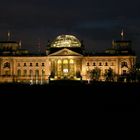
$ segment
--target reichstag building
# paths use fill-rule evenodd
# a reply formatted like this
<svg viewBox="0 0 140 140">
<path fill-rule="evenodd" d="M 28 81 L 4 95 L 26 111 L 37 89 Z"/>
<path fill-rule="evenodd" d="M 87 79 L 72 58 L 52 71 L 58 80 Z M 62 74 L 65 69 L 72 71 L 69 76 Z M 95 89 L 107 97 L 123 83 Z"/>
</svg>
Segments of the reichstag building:
<svg viewBox="0 0 140 140">
<path fill-rule="evenodd" d="M 13 41 L 9 40 L 0 42 L 0 83 L 11 83 L 15 82 L 20 83 L 43 84 L 47 83 L 51 80 L 61 80 L 65 79 L 70 80 L 87 80 L 91 79 L 91 77 L 101 81 L 106 81 L 106 74 L 110 69 L 114 76 L 113 80 L 117 81 L 118 76 L 129 73 L 130 69 L 135 65 L 136 61 L 136 57 L 134 51 L 132 50 L 132 46 L 131 41 L 127 40 L 116 40 L 112 41 L 112 47 L 107 49 L 103 52 L 90 54 L 86 52 L 85 47 L 82 41 L 81 41 L 76 37 L 72 35 L 60 35 L 46 45 L 46 51 L 42 54 L 39 55 L 30 53 L 28 50 L 21 49 L 21 43 L 17 41 Z M 90 75 L 92 71 L 92 76 Z"/>
</svg>

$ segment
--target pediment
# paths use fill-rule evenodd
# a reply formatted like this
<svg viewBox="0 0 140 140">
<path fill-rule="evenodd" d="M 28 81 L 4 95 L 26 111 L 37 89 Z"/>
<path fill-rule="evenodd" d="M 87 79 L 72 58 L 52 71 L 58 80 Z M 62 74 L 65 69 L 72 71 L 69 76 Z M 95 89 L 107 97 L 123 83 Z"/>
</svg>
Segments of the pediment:
<svg viewBox="0 0 140 140">
<path fill-rule="evenodd" d="M 66 48 L 63 49 L 49 55 L 50 56 L 82 56 L 82 54 L 75 52 Z"/>
</svg>

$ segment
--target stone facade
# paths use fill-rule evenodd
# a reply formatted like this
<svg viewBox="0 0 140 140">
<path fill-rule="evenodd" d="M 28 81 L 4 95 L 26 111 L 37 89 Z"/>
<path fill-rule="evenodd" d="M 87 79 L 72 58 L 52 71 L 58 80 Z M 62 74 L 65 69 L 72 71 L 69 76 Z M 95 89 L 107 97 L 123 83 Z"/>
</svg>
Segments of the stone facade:
<svg viewBox="0 0 140 140">
<path fill-rule="evenodd" d="M 5 51 L 1 51 L 0 62 L 0 82 L 2 83 L 9 82 L 7 83 L 12 82 L 36 84 L 43 84 L 48 83 L 49 80 L 71 79 L 74 80 L 88 80 L 90 77 L 88 73 L 90 71 L 97 68 L 100 69 L 100 75 L 98 80 L 100 80 L 104 81 L 105 79 L 105 74 L 107 70 L 111 68 L 116 76 L 123 75 L 121 74 L 129 73 L 130 69 L 132 69 L 136 62 L 136 56 L 132 53 L 126 53 L 120 55 L 115 53 L 114 54 L 110 53 L 99 54 L 87 55 L 89 54 L 80 53 L 71 49 L 71 47 L 64 47 L 59 46 L 59 49 L 54 51 L 51 50 L 51 46 L 49 46 L 49 52 L 48 54 L 48 50 L 46 55 L 30 55 L 22 52 L 28 52 L 26 51 L 20 51 L 20 49 L 12 51 L 12 55 L 9 53 L 5 55 Z M 82 48 L 78 46 L 80 49 Z M 117 77 L 115 80 L 117 81 Z M 19 54 L 17 54 L 18 51 Z"/>
</svg>

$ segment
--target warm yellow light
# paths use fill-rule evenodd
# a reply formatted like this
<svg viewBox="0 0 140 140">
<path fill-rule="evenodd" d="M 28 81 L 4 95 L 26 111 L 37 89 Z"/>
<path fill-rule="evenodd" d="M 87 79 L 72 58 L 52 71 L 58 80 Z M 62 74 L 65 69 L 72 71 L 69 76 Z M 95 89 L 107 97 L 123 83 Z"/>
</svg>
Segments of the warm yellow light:
<svg viewBox="0 0 140 140">
<path fill-rule="evenodd" d="M 58 60 L 58 64 L 62 63 L 62 61 L 60 60 Z"/>
<path fill-rule="evenodd" d="M 51 47 L 58 47 L 56 48 L 65 47 L 81 47 L 81 43 L 80 42 L 75 36 L 71 35 L 61 35 L 59 36 L 52 42 Z"/>
<path fill-rule="evenodd" d="M 68 60 L 64 59 L 66 60 L 63 60 L 63 64 L 68 64 Z"/>
<path fill-rule="evenodd" d="M 73 59 L 70 59 L 70 63 L 73 64 L 74 63 Z"/>
</svg>

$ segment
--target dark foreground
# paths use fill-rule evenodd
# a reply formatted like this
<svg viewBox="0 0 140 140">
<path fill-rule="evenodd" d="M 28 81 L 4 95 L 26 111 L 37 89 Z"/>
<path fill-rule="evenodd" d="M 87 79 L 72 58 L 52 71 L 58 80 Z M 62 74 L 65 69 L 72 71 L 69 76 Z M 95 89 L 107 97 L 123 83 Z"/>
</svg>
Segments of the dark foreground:
<svg viewBox="0 0 140 140">
<path fill-rule="evenodd" d="M 20 101 L 25 103 L 41 104 L 45 104 L 57 106 L 62 105 L 63 107 L 66 106 L 72 106 L 76 105 L 90 108 L 92 107 L 96 109 L 96 105 L 98 111 L 98 108 L 107 111 L 137 111 L 140 101 L 140 83 L 106 83 L 102 82 L 88 84 L 84 82 L 70 81 L 60 81 L 58 82 L 51 82 L 50 84 L 42 85 L 30 85 L 22 84 L 24 85 L 18 84 L 1 84 L 0 87 L 0 93 L 1 99 L 4 99 L 12 101 Z"/>
<path fill-rule="evenodd" d="M 39 124 L 43 124 L 45 128 L 49 126 L 53 127 L 56 126 L 61 127 L 62 125 L 70 127 L 77 125 L 78 127 L 84 124 L 93 126 L 96 122 L 98 127 L 99 126 L 105 123 L 105 126 L 112 122 L 117 124 L 121 122 L 125 122 L 130 126 L 130 122 L 134 122 L 135 119 L 130 117 L 130 115 L 134 115 L 135 112 L 139 112 L 140 108 L 140 83 L 94 83 L 90 84 L 72 81 L 63 81 L 59 82 L 53 82 L 48 85 L 31 85 L 9 84 L 0 84 L 0 111 L 1 115 L 5 121 L 0 121 L 9 124 L 15 125 L 15 121 L 18 125 L 22 125 L 26 126 L 30 124 L 33 126 Z M 130 113 L 125 116 L 118 114 L 119 112 L 123 113 L 125 112 Z M 112 113 L 106 117 L 106 113 Z M 116 113 L 113 118 L 112 112 Z M 125 121 L 128 119 L 129 117 L 129 121 Z"/>
</svg>

